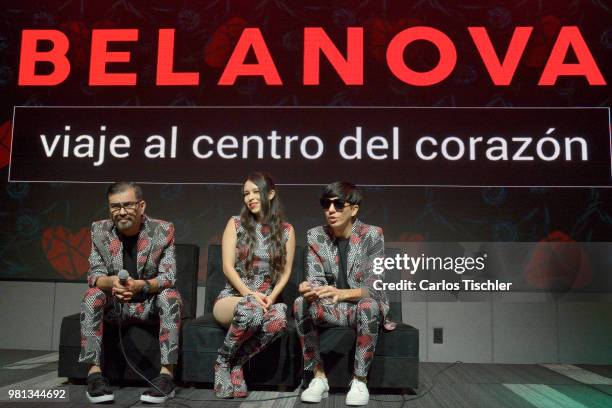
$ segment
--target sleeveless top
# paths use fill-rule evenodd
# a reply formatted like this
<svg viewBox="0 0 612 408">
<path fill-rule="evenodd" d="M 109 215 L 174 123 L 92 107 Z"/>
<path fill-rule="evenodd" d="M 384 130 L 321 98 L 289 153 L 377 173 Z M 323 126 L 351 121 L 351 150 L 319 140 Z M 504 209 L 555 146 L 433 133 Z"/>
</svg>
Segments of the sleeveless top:
<svg viewBox="0 0 612 408">
<path fill-rule="evenodd" d="M 255 227 L 255 253 L 252 260 L 251 267 L 251 274 L 247 278 L 246 271 L 246 261 L 250 245 L 246 242 L 247 230 L 243 227 L 239 216 L 232 216 L 236 230 L 237 238 L 236 249 L 235 269 L 246 286 L 251 290 L 262 293 L 266 295 L 270 295 L 274 286 L 272 279 L 270 263 L 270 255 L 271 243 L 269 227 L 257 223 Z M 227 281 L 225 286 L 218 295 L 217 300 L 225 297 L 234 296 L 243 296 Z M 285 245 L 289 237 L 289 232 L 291 228 L 291 224 L 287 223 L 283 223 L 282 228 L 282 237 L 283 245 Z"/>
</svg>

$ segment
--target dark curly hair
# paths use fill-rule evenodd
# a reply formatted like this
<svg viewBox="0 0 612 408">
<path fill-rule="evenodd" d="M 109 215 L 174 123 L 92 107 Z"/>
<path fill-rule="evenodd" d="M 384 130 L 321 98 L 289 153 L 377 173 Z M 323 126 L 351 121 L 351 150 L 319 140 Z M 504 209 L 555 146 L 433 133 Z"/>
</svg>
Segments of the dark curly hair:
<svg viewBox="0 0 612 408">
<path fill-rule="evenodd" d="M 272 282 L 276 282 L 283 272 L 286 262 L 286 249 L 283 243 L 283 225 L 285 221 L 277 190 L 273 180 L 269 174 L 262 172 L 254 172 L 249 174 L 245 181 L 250 181 L 256 185 L 259 191 L 260 197 L 260 204 L 262 232 L 265 236 L 267 229 L 271 240 L 270 253 L 270 262 Z M 245 273 L 252 276 L 252 266 L 256 243 L 256 234 L 255 230 L 257 222 L 255 215 L 250 211 L 246 204 L 244 204 L 240 214 L 241 222 L 246 231 L 245 236 L 239 238 L 248 245 L 248 255 L 245 263 L 246 269 Z M 268 193 L 273 190 L 275 191 L 274 197 L 268 201 Z"/>
</svg>

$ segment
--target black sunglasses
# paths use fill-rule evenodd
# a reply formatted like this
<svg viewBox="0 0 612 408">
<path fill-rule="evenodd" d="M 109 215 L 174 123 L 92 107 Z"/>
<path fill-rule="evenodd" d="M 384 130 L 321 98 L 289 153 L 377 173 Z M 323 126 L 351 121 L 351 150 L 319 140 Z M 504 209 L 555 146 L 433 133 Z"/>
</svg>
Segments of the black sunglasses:
<svg viewBox="0 0 612 408">
<path fill-rule="evenodd" d="M 320 201 L 321 206 L 324 210 L 328 210 L 330 208 L 331 204 L 333 204 L 336 211 L 343 211 L 344 207 L 352 204 L 347 201 L 341 199 L 337 199 L 321 198 Z"/>
</svg>

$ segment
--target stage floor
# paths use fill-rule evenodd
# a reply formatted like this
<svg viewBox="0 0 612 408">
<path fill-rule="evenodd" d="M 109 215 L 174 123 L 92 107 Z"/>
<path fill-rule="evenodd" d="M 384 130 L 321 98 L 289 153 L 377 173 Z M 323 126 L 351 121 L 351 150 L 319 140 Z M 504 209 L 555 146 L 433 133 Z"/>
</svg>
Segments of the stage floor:
<svg viewBox="0 0 612 408">
<path fill-rule="evenodd" d="M 437 383 L 429 393 L 417 399 L 405 402 L 404 407 L 451 408 L 507 408 L 607 408 L 612 407 L 612 366 L 570 365 L 472 364 L 464 363 L 448 369 L 437 377 Z M 85 385 L 68 385 L 65 378 L 57 377 L 57 352 L 14 350 L 0 350 L 0 405 L 20 407 L 82 407 L 90 405 L 85 398 Z M 251 391 L 247 399 L 220 401 L 215 399 L 213 390 L 200 388 L 179 388 L 176 398 L 165 405 L 169 407 L 212 407 L 271 408 L 308 406 L 313 407 L 343 407 L 345 395 L 341 390 L 331 394 L 328 399 L 319 404 L 302 404 L 296 396 L 297 391 L 282 392 L 257 390 Z M 36 403 L 31 400 L 11 403 L 8 397 L 9 390 L 49 389 L 55 387 L 66 388 L 69 402 Z M 451 364 L 445 363 L 420 363 L 420 387 L 416 395 L 405 395 L 407 400 L 417 397 L 428 390 L 436 378 L 435 374 Z M 112 406 L 121 407 L 143 406 L 138 399 L 145 387 L 115 387 L 115 402 Z M 372 392 L 369 407 L 400 408 L 403 402 L 402 395 Z M 286 397 L 278 400 L 260 401 L 279 397 Z"/>
</svg>

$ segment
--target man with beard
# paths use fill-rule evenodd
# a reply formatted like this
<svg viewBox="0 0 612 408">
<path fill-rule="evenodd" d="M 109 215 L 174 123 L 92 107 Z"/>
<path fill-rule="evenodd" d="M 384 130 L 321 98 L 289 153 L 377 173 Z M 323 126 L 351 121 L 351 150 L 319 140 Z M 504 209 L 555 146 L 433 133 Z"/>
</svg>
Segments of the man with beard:
<svg viewBox="0 0 612 408">
<path fill-rule="evenodd" d="M 161 403 L 174 396 L 173 370 L 178 358 L 178 345 L 182 303 L 178 291 L 174 288 L 176 269 L 174 238 L 174 227 L 171 223 L 147 217 L 144 213 L 146 206 L 140 186 L 130 182 L 117 182 L 108 187 L 107 194 L 110 219 L 93 222 L 91 230 L 92 249 L 89 259 L 88 283 L 90 287 L 81 304 L 81 349 L 79 361 L 90 365 L 87 381 L 87 397 L 91 403 L 97 403 L 114 401 L 114 395 L 101 371 L 100 360 L 104 320 L 122 319 L 126 324 L 131 320 L 147 321 L 158 317 L 160 321 L 159 340 L 160 344 L 161 366 L 160 375 L 152 380 L 153 386 L 141 395 L 142 402 Z M 130 275 L 123 286 L 118 275 L 123 268 Z M 109 356 L 104 358 L 123 358 L 120 356 Z"/>
</svg>

